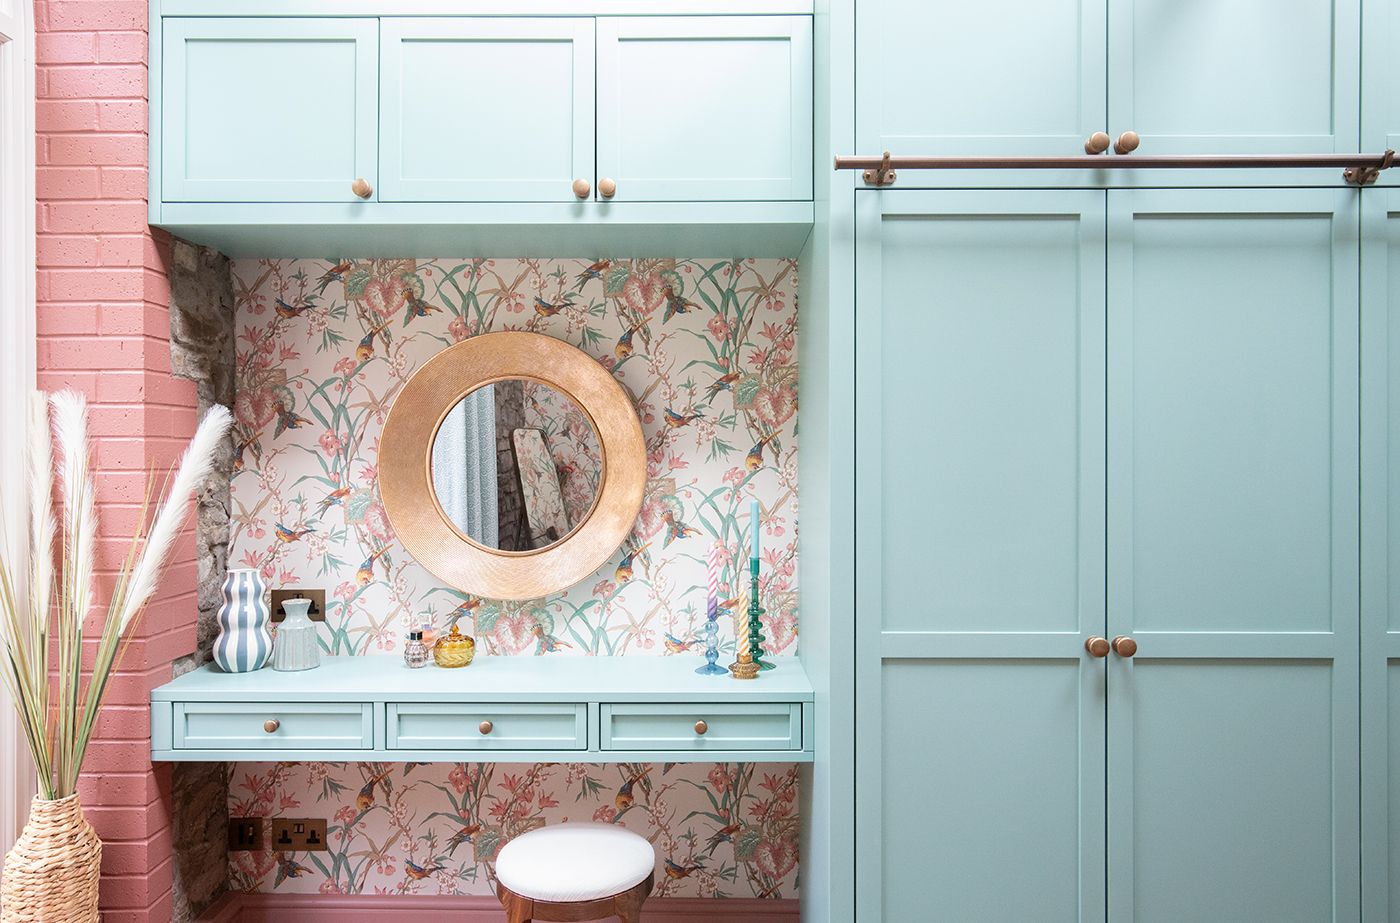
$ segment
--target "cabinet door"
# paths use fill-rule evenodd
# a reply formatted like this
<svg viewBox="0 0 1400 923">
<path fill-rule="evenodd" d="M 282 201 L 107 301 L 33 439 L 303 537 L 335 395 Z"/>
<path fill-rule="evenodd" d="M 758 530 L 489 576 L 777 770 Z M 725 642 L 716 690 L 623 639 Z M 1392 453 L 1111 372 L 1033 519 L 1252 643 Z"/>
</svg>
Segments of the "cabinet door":
<svg viewBox="0 0 1400 923">
<path fill-rule="evenodd" d="M 1400 921 L 1400 190 L 1367 190 L 1363 193 L 1362 314 L 1362 494 L 1365 499 L 1362 509 L 1362 829 L 1364 917 L 1369 921 Z"/>
<path fill-rule="evenodd" d="M 575 201 L 571 185 L 578 178 L 593 183 L 594 38 L 592 18 L 408 18 L 382 20 L 382 118 L 379 129 L 381 201 Z"/>
<path fill-rule="evenodd" d="M 167 18 L 163 20 L 162 199 L 173 202 L 358 202 L 351 185 L 358 177 L 375 183 L 377 100 L 377 21 L 373 19 L 315 19 Z"/>
<path fill-rule="evenodd" d="M 1400 148 L 1400 54 L 1395 53 L 1400 47 L 1400 0 L 1371 0 L 1364 5 L 1363 47 L 1361 83 L 1362 115 L 1362 129 L 1361 146 L 1364 151 L 1380 151 Z M 1399 169 L 1383 171 L 1378 182 L 1383 185 L 1400 184 Z"/>
<path fill-rule="evenodd" d="M 1111 25 L 1108 68 L 1109 132 L 1115 136 L 1129 128 L 1142 135 L 1142 154 L 1214 153 L 1311 153 L 1356 151 L 1358 142 L 1359 0 L 1230 0 L 1108 0 Z M 1317 182 L 1318 171 L 1311 171 L 1309 182 Z"/>
<path fill-rule="evenodd" d="M 1358 388 L 1357 191 L 1313 190 L 1119 191 L 1109 192 L 1108 337 L 1108 634 L 1129 635 L 1140 645 L 1136 657 L 1109 656 L 1109 919 L 1148 923 L 1190 920 L 1348 921 L 1358 919 Z"/>
<path fill-rule="evenodd" d="M 615 201 L 807 200 L 812 197 L 812 93 L 811 18 L 807 16 L 743 17 L 620 17 L 598 19 L 598 177 L 616 181 Z"/>
<path fill-rule="evenodd" d="M 1105 661 L 1086 654 L 1084 640 L 1104 632 L 1104 193 L 1091 191 L 858 192 L 857 305 L 856 593 L 857 735 L 856 853 L 859 920 L 1104 921 Z"/>
<path fill-rule="evenodd" d="M 905 155 L 1079 155 L 1089 134 L 1107 129 L 1105 108 L 1106 0 L 1007 0 L 990 10 L 985 4 L 914 2 L 907 0 L 861 0 L 857 9 L 857 148 L 868 155 L 886 150 Z M 901 185 L 928 180 L 925 185 L 956 182 L 957 175 L 930 172 L 924 177 L 910 172 L 900 177 Z"/>
</svg>

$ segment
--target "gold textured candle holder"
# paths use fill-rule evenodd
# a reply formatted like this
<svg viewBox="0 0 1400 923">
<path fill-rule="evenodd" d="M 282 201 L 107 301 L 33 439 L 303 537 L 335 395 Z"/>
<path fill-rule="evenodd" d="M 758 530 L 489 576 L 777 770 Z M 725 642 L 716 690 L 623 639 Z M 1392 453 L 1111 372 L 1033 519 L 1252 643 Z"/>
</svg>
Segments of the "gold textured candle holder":
<svg viewBox="0 0 1400 923">
<path fill-rule="evenodd" d="M 729 670 L 733 678 L 743 680 L 751 680 L 757 678 L 760 668 L 753 660 L 751 652 L 750 629 L 750 622 L 747 611 L 749 601 L 741 600 L 735 614 L 736 652 L 737 660 L 729 666 Z"/>
</svg>

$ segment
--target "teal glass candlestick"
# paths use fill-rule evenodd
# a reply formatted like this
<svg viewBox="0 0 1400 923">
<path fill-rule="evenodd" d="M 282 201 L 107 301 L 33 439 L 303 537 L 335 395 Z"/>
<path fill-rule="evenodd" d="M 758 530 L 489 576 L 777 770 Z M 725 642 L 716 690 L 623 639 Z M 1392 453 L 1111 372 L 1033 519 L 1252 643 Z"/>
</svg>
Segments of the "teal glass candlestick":
<svg viewBox="0 0 1400 923">
<path fill-rule="evenodd" d="M 762 659 L 762 643 L 765 639 L 762 630 L 760 618 L 765 611 L 760 605 L 759 574 L 760 563 L 758 556 L 750 558 L 751 586 L 751 595 L 749 609 L 749 626 L 750 648 L 752 660 L 762 672 L 774 669 L 776 665 Z"/>
</svg>

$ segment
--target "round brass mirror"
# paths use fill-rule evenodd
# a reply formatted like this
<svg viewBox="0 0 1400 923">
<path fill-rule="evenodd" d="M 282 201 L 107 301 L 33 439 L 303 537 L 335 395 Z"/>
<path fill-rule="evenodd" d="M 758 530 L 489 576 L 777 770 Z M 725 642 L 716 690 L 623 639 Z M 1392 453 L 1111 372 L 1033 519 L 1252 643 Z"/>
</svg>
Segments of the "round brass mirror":
<svg viewBox="0 0 1400 923">
<path fill-rule="evenodd" d="M 384 506 L 400 542 L 421 565 L 450 586 L 491 599 L 534 599 L 562 590 L 588 577 L 609 559 L 633 528 L 645 487 L 645 445 L 635 406 L 621 385 L 595 359 L 563 341 L 528 332 L 503 332 L 478 336 L 451 346 L 425 363 L 406 383 L 394 401 L 383 430 L 379 455 L 379 484 Z"/>
</svg>

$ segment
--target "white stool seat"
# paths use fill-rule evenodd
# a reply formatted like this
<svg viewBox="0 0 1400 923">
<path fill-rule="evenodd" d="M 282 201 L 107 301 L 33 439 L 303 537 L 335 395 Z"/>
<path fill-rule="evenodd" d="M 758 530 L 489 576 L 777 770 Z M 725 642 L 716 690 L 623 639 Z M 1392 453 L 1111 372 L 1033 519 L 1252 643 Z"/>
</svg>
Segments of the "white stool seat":
<svg viewBox="0 0 1400 923">
<path fill-rule="evenodd" d="M 501 884 L 519 896 L 546 902 L 574 902 L 595 900 L 619 894 L 640 884 L 655 868 L 655 851 L 644 837 L 616 825 L 593 823 L 563 823 L 536 829 L 513 839 L 500 850 L 496 860 L 496 875 Z"/>
</svg>

